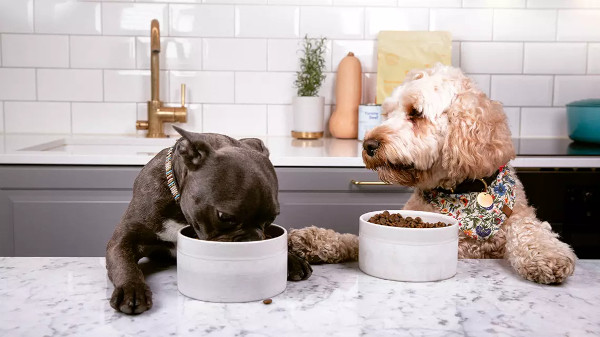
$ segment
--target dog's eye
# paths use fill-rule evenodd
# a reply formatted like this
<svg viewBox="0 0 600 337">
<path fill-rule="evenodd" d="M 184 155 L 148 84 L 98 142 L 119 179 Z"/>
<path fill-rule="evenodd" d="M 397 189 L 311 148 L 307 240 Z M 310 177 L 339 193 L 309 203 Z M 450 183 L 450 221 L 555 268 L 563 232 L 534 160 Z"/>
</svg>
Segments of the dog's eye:
<svg viewBox="0 0 600 337">
<path fill-rule="evenodd" d="M 236 220 L 234 216 L 218 211 L 217 213 L 218 217 L 221 222 L 229 224 L 233 224 L 236 223 Z"/>
<path fill-rule="evenodd" d="M 422 116 L 424 114 L 418 110 L 414 107 L 407 112 L 407 116 L 410 118 L 418 118 Z"/>
</svg>

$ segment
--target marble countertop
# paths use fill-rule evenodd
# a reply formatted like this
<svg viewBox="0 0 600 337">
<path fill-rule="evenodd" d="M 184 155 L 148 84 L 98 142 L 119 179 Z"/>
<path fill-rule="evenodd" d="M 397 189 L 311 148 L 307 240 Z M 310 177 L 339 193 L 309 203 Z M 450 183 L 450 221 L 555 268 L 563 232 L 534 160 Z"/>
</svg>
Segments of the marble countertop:
<svg viewBox="0 0 600 337">
<path fill-rule="evenodd" d="M 15 134 L 0 134 L 0 164 L 80 165 L 144 165 L 159 151 L 173 144 L 177 138 L 149 139 L 138 136 L 90 136 Z M 290 137 L 270 137 L 260 137 L 270 150 L 270 158 L 275 167 L 364 167 L 361 155 L 362 143 L 354 139 L 346 139 L 324 138 L 316 140 L 301 140 Z M 518 168 L 535 167 L 571 167 L 575 168 L 600 167 L 600 152 L 592 152 L 587 148 L 570 147 L 570 139 L 514 139 L 518 155 L 511 165 Z"/>
<path fill-rule="evenodd" d="M 356 263 L 314 266 L 314 274 L 308 281 L 288 282 L 287 289 L 268 305 L 258 302 L 231 304 L 207 303 L 187 298 L 177 291 L 175 267 L 157 269 L 145 264 L 146 278 L 154 293 L 154 308 L 138 316 L 128 316 L 115 312 L 107 302 L 113 289 L 107 277 L 103 258 L 8 258 L 0 258 L 0 336 L 268 336 L 501 336 L 596 336 L 600 334 L 600 260 L 579 260 L 574 275 L 560 286 L 539 285 L 522 279 L 502 260 L 460 260 L 456 277 L 444 281 L 424 283 L 409 283 L 381 280 L 362 273 Z"/>
</svg>

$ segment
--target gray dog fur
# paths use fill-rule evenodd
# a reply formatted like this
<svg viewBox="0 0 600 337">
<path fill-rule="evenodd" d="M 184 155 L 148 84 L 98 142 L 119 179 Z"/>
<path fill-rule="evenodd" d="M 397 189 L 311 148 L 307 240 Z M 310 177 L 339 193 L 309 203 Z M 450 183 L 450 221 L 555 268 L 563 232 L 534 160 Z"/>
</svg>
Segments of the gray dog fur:
<svg viewBox="0 0 600 337">
<path fill-rule="evenodd" d="M 152 294 L 137 263 L 143 257 L 164 257 L 174 252 L 177 231 L 184 226 L 191 225 L 200 239 L 216 241 L 251 241 L 264 239 L 264 229 L 274 221 L 279 212 L 277 175 L 268 157 L 269 152 L 260 139 L 250 138 L 237 140 L 224 135 L 207 133 L 203 134 L 193 133 L 174 127 L 182 137 L 178 142 L 172 157 L 173 169 L 181 197 L 179 202 L 175 201 L 168 187 L 165 172 L 166 149 L 157 154 L 141 171 L 134 183 L 133 197 L 107 246 L 106 264 L 109 277 L 115 287 L 109 303 L 113 308 L 127 314 L 137 314 L 152 308 Z M 313 271 L 307 261 L 288 252 L 288 280 L 298 281 L 309 277 Z"/>
</svg>

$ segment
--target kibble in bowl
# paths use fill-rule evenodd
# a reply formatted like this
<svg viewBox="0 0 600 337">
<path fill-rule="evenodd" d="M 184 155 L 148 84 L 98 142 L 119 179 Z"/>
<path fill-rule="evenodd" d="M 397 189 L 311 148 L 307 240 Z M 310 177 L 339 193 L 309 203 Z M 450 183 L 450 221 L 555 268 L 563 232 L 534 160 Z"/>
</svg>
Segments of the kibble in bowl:
<svg viewBox="0 0 600 337">
<path fill-rule="evenodd" d="M 411 281 L 416 282 L 437 281 L 453 277 L 456 273 L 458 257 L 458 221 L 452 217 L 430 212 L 396 210 L 368 212 L 359 217 L 359 267 L 364 273 L 380 278 L 398 281 Z"/>
</svg>

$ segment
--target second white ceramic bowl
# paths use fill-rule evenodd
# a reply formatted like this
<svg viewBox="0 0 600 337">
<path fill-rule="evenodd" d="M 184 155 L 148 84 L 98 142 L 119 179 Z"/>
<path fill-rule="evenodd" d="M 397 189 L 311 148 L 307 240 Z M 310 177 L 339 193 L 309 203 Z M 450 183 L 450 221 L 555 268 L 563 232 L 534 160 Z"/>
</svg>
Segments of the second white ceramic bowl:
<svg viewBox="0 0 600 337">
<path fill-rule="evenodd" d="M 200 240 L 196 239 L 192 227 L 188 226 L 179 231 L 177 246 L 177 279 L 179 291 L 186 296 L 203 301 L 214 302 L 246 302 L 267 299 L 279 294 L 285 290 L 287 279 L 287 231 L 282 227 L 272 224 L 266 231 L 273 238 L 261 241 L 241 242 L 220 242 Z"/>
<path fill-rule="evenodd" d="M 436 213 L 416 211 L 389 210 L 390 213 L 398 213 L 405 217 L 421 217 L 423 221 L 435 223 L 440 221 L 452 225 L 447 227 L 435 228 L 406 228 L 385 226 L 368 222 L 371 217 L 384 211 L 376 211 L 363 214 L 359 219 L 359 268 L 368 275 L 390 280 L 420 282 L 441 280 L 453 277 L 456 273 L 458 256 L 458 221 L 451 217 Z"/>
</svg>

